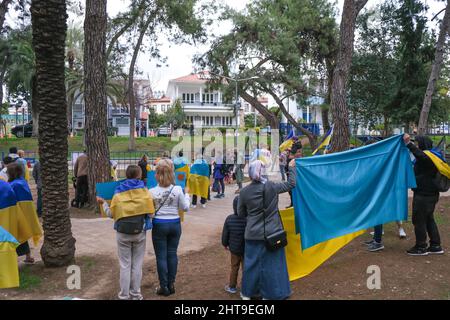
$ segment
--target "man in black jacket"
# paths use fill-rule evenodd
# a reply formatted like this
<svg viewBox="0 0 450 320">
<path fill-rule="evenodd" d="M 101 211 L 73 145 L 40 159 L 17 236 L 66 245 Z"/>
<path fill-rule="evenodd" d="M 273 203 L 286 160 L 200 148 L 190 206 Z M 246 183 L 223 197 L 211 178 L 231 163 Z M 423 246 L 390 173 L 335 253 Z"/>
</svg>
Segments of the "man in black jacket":
<svg viewBox="0 0 450 320">
<path fill-rule="evenodd" d="M 413 201 L 412 221 L 415 228 L 416 241 L 416 245 L 406 252 L 410 255 L 421 256 L 431 254 L 443 254 L 444 252 L 441 246 L 440 234 L 434 218 L 434 213 L 435 207 L 439 199 L 439 192 L 437 187 L 433 181 L 437 173 L 437 169 L 433 162 L 423 151 L 432 149 L 432 143 L 431 139 L 425 136 L 417 136 L 413 144 L 409 135 L 405 133 L 404 138 L 404 142 L 415 158 L 414 170 L 417 183 L 417 188 L 413 189 L 414 194 Z M 430 244 L 427 249 L 427 233 L 430 239 Z"/>
<path fill-rule="evenodd" d="M 239 269 L 243 262 L 245 241 L 244 237 L 247 219 L 244 217 L 239 217 L 237 211 L 239 196 L 235 196 L 233 203 L 234 214 L 228 216 L 223 227 L 222 238 L 222 243 L 225 248 L 230 251 L 231 257 L 231 265 L 230 282 L 225 288 L 226 291 L 233 294 L 237 292 L 237 282 Z"/>
</svg>

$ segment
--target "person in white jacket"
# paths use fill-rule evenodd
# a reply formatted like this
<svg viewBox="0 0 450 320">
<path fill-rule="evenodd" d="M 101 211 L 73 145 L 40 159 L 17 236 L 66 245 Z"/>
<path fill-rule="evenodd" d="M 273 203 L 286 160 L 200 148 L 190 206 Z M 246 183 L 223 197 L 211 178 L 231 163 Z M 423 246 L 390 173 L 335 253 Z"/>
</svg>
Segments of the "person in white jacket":
<svg viewBox="0 0 450 320">
<path fill-rule="evenodd" d="M 158 274 L 160 285 L 156 290 L 157 295 L 168 296 L 175 293 L 175 282 L 177 271 L 178 262 L 177 251 L 181 234 L 181 222 L 179 213 L 188 211 L 190 204 L 190 198 L 188 194 L 184 194 L 181 186 L 175 186 L 174 166 L 172 161 L 168 159 L 163 159 L 157 163 L 155 176 L 158 183 L 157 187 L 150 189 L 156 211 L 153 221 L 152 239 L 156 258 Z"/>
</svg>

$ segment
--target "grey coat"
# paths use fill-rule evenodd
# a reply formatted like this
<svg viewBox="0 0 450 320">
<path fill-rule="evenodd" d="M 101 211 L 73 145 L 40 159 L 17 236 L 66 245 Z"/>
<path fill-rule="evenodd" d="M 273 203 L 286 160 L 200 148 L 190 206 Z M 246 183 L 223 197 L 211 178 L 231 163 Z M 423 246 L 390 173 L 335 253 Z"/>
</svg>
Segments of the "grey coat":
<svg viewBox="0 0 450 320">
<path fill-rule="evenodd" d="M 241 216 L 247 217 L 247 224 L 245 234 L 245 240 L 264 240 L 264 212 L 263 197 L 264 183 L 253 181 L 251 184 L 243 188 L 240 193 L 238 207 L 238 215 Z M 282 229 L 282 224 L 278 208 L 279 194 L 288 192 L 294 188 L 296 183 L 295 178 L 295 168 L 289 167 L 289 178 L 287 182 L 277 183 L 269 181 L 265 183 L 265 207 L 267 208 L 266 212 L 266 236 Z"/>
</svg>

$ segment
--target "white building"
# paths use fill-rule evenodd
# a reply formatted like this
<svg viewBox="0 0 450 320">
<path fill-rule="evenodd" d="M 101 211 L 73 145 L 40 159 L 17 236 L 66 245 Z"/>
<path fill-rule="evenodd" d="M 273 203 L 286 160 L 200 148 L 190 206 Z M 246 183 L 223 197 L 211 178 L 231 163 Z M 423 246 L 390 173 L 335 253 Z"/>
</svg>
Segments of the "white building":
<svg viewBox="0 0 450 320">
<path fill-rule="evenodd" d="M 171 107 L 173 103 L 173 102 L 170 97 L 163 96 L 159 98 L 152 98 L 148 101 L 147 106 L 152 109 L 159 115 L 165 114 Z"/>
<path fill-rule="evenodd" d="M 229 103 L 225 103 L 221 92 L 216 90 L 210 91 L 207 87 L 207 83 L 209 79 L 207 71 L 197 74 L 192 74 L 169 81 L 167 95 L 173 102 L 180 98 L 187 118 L 187 122 L 194 125 L 194 127 L 232 127 L 241 126 L 241 118 L 239 115 L 236 119 L 234 112 L 234 106 L 233 102 Z"/>
</svg>

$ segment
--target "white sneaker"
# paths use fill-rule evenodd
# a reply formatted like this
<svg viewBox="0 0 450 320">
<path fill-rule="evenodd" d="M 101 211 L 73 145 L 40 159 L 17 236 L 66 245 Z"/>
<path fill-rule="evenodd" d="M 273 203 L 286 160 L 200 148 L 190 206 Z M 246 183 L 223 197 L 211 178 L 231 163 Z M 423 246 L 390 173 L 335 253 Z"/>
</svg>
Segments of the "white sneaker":
<svg viewBox="0 0 450 320">
<path fill-rule="evenodd" d="M 202 204 L 202 208 L 206 209 L 204 208 L 206 208 L 206 204 Z"/>
<path fill-rule="evenodd" d="M 244 296 L 241 291 L 240 296 L 242 300 L 251 300 L 251 298 L 249 297 Z"/>
<path fill-rule="evenodd" d="M 192 205 L 192 208 L 195 209 L 198 207 L 196 205 Z"/>
<path fill-rule="evenodd" d="M 399 231 L 399 237 L 402 239 L 406 238 L 407 236 L 405 231 L 402 226 L 401 228 L 400 226 Z"/>
</svg>

